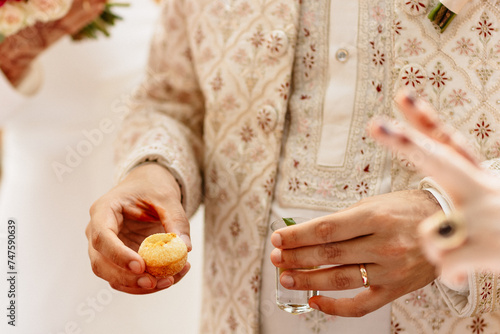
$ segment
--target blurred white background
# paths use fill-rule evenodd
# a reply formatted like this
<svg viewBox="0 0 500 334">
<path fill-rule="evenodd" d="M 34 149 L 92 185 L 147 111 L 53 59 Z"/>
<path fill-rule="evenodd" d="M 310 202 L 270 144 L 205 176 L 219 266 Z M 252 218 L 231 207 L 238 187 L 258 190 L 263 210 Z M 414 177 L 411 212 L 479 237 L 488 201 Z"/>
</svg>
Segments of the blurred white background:
<svg viewBox="0 0 500 334">
<path fill-rule="evenodd" d="M 23 104 L 3 126 L 4 135 L 2 177 L 0 193 L 0 250 L 3 274 L 0 283 L 1 333 L 45 334 L 74 333 L 96 334 L 156 332 L 194 333 L 198 331 L 201 286 L 202 230 L 202 209 L 192 219 L 192 235 L 193 251 L 188 255 L 192 269 L 180 283 L 162 292 L 145 296 L 132 296 L 112 290 L 107 283 L 92 273 L 87 253 L 87 242 L 84 231 L 89 219 L 88 211 L 92 203 L 112 187 L 113 163 L 113 143 L 128 96 L 140 80 L 144 72 L 149 43 L 159 8 L 152 0 L 127 0 L 132 7 L 118 10 L 125 18 L 111 30 L 112 38 L 74 43 L 68 39 L 59 43 L 40 58 L 39 62 L 44 71 L 44 83 L 37 95 Z M 16 291 L 16 327 L 8 326 L 6 314 L 8 288 L 6 278 L 7 247 L 6 242 L 8 218 L 14 218 L 17 223 L 16 269 L 18 273 Z"/>
</svg>

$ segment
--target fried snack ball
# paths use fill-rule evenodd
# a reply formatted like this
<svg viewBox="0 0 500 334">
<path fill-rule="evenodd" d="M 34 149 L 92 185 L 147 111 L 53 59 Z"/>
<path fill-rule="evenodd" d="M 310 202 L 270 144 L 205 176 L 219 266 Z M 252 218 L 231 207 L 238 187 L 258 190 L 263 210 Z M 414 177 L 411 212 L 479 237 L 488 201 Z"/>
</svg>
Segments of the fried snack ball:
<svg viewBox="0 0 500 334">
<path fill-rule="evenodd" d="M 180 272 L 184 267 L 187 261 L 187 247 L 183 240 L 174 233 L 159 233 L 148 236 L 141 244 L 138 253 L 144 260 L 146 264 L 146 272 L 147 272 L 156 277 L 161 278 L 174 275 Z"/>
</svg>

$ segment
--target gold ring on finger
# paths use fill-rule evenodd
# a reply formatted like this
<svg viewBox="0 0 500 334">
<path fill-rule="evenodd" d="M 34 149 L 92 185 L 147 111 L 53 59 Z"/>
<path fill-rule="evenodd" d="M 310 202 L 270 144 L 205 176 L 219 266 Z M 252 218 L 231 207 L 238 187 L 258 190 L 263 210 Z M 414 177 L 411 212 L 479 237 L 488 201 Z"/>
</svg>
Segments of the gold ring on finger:
<svg viewBox="0 0 500 334">
<path fill-rule="evenodd" d="M 369 288 L 370 286 L 370 284 L 366 268 L 364 264 L 359 264 L 359 268 L 361 275 L 363 283 L 363 285 L 365 288 Z"/>
</svg>

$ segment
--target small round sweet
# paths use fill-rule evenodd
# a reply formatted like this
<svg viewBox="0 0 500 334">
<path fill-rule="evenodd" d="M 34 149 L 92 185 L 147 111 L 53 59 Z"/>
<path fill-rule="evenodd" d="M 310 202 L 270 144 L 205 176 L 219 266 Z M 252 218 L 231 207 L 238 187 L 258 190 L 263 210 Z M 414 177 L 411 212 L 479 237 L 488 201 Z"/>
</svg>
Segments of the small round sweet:
<svg viewBox="0 0 500 334">
<path fill-rule="evenodd" d="M 144 260 L 146 264 L 146 271 L 152 275 L 160 278 L 174 275 L 180 272 L 184 267 L 187 261 L 187 247 L 183 240 L 174 233 L 158 233 L 148 236 L 141 244 L 138 253 Z"/>
</svg>

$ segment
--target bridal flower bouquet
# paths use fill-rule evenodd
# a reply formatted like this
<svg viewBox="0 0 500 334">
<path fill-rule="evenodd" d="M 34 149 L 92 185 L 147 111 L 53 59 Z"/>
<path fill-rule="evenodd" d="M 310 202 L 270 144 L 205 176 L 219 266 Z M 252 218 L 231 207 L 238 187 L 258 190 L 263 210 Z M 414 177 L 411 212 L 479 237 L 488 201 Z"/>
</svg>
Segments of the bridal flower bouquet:
<svg viewBox="0 0 500 334">
<path fill-rule="evenodd" d="M 24 28 L 31 26 L 38 22 L 47 22 L 59 19 L 66 15 L 71 7 L 73 0 L 0 0 L 0 41 Z M 117 15 L 111 12 L 111 8 L 117 6 L 127 6 L 127 4 L 107 3 L 103 12 L 99 17 L 73 36 L 74 41 L 86 38 L 97 38 L 98 32 L 100 32 L 109 37 L 107 27 L 114 24 L 116 20 L 122 19 Z"/>
<path fill-rule="evenodd" d="M 38 22 L 46 22 L 56 20 L 62 17 L 67 13 L 71 6 L 73 0 L 0 0 L 0 35 L 7 37 L 26 27 L 31 26 Z"/>
</svg>

